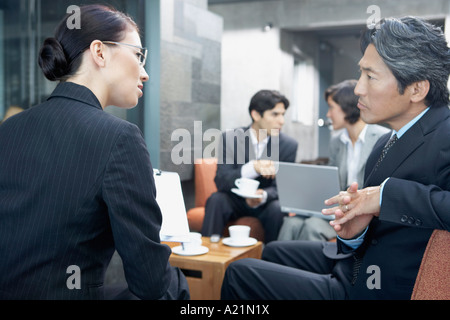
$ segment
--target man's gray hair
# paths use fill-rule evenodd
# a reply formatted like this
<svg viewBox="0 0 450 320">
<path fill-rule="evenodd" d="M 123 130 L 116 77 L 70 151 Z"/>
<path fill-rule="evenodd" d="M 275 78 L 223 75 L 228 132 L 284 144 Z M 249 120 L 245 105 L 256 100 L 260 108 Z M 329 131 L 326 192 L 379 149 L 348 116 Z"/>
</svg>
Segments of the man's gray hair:
<svg viewBox="0 0 450 320">
<path fill-rule="evenodd" d="M 370 44 L 374 45 L 378 53 L 389 68 L 397 80 L 399 93 L 403 94 L 406 87 L 415 82 L 424 80 L 428 80 L 430 84 L 430 89 L 426 99 L 427 106 L 440 106 L 449 104 L 449 93 L 447 85 L 450 72 L 450 52 L 444 35 L 441 29 L 419 18 L 412 17 L 382 19 L 375 28 L 368 28 L 363 33 L 361 39 L 361 50 L 363 54 Z"/>
</svg>

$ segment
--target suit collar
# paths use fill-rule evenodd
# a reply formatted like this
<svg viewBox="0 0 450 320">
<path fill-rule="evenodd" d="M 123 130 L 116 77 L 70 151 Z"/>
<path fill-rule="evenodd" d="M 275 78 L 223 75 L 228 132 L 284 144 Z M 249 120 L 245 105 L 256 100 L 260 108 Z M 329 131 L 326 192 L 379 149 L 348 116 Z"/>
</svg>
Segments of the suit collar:
<svg viewBox="0 0 450 320">
<path fill-rule="evenodd" d="M 424 135 L 426 135 L 431 132 L 434 131 L 437 126 L 442 122 L 447 120 L 450 116 L 450 109 L 446 106 L 443 106 L 439 107 L 431 107 L 427 113 L 419 120 L 419 125 L 422 129 Z"/>
<path fill-rule="evenodd" d="M 103 110 L 102 106 L 97 98 L 91 90 L 84 86 L 76 84 L 72 82 L 60 82 L 47 100 L 49 100 L 55 97 L 62 97 L 82 102 L 89 105 L 99 109 Z"/>
<path fill-rule="evenodd" d="M 373 171 L 367 176 L 366 185 L 377 185 L 384 181 L 387 177 L 391 177 L 394 172 L 403 162 L 407 158 L 419 147 L 424 143 L 424 137 L 431 132 L 443 121 L 449 117 L 450 112 L 448 107 L 435 107 L 437 108 L 432 108 L 407 131 L 404 134 L 391 148 L 383 161 L 379 167 L 374 173 Z M 380 142 L 371 156 L 371 161 L 367 161 L 372 164 L 372 168 L 381 153 L 381 150 L 390 138 L 390 134 L 386 134 L 383 138 L 380 138 Z"/>
</svg>

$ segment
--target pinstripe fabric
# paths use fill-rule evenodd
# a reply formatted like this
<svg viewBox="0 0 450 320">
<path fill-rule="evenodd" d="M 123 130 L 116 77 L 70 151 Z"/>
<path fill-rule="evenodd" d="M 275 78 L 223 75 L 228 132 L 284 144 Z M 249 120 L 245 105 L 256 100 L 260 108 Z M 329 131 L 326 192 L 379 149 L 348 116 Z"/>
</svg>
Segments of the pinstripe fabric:
<svg viewBox="0 0 450 320">
<path fill-rule="evenodd" d="M 161 222 L 161 214 L 155 199 L 155 190 L 150 159 L 141 132 L 136 126 L 104 112 L 95 96 L 87 88 L 71 83 L 63 83 L 58 85 L 49 99 L 45 102 L 9 119 L 0 126 L 0 299 L 103 299 L 103 284 L 104 272 L 116 247 L 122 258 L 129 287 L 134 294 L 141 298 L 159 298 L 167 290 L 170 280 L 168 258 L 171 250 L 158 242 Z M 68 289 L 66 282 L 70 275 L 66 270 L 71 265 L 79 266 L 81 271 L 81 289 Z"/>
</svg>

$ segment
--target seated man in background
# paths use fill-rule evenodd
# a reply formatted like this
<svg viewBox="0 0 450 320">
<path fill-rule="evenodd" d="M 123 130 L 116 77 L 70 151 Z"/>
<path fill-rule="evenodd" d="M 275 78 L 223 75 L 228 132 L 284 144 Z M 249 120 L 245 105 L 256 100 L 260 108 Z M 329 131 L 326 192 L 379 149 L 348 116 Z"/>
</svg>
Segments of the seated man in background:
<svg viewBox="0 0 450 320">
<path fill-rule="evenodd" d="M 265 242 L 276 240 L 285 214 L 282 212 L 279 204 L 275 178 L 277 161 L 294 162 L 296 157 L 298 142 L 280 132 L 284 122 L 285 113 L 289 105 L 288 99 L 276 91 L 268 90 L 261 90 L 252 97 L 249 108 L 252 123 L 250 126 L 227 131 L 222 134 L 221 141 L 219 145 L 218 165 L 215 180 L 218 191 L 207 200 L 205 208 L 205 216 L 201 232 L 205 237 L 214 234 L 222 234 L 224 228 L 229 221 L 244 216 L 251 216 L 256 217 L 261 221 L 265 231 Z M 262 194 L 260 198 L 246 198 L 235 194 L 230 190 L 235 187 L 235 180 L 242 177 L 254 179 L 260 182 L 257 194 Z"/>
<path fill-rule="evenodd" d="M 351 183 L 356 181 L 361 187 L 364 183 L 364 170 L 367 159 L 375 144 L 382 135 L 387 133 L 390 129 L 377 125 L 367 125 L 360 117 L 360 111 L 357 106 L 358 102 L 358 97 L 354 92 L 357 82 L 356 80 L 347 80 L 329 87 L 325 92 L 325 99 L 330 107 L 327 116 L 332 122 L 333 130 L 344 130 L 330 139 L 330 157 L 329 166 L 337 166 L 339 171 L 340 184 L 341 190 L 346 190 Z M 298 215 L 294 215 L 285 218 L 277 240 L 304 240 L 327 241 L 336 237 L 336 233 L 327 220 L 316 217 L 306 217 Z"/>
</svg>

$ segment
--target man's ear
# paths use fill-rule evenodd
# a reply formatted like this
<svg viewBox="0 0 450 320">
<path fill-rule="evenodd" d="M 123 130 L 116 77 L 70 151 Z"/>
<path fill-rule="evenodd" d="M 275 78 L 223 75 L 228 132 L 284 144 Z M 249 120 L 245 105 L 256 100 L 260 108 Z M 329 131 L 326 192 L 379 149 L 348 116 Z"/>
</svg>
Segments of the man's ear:
<svg viewBox="0 0 450 320">
<path fill-rule="evenodd" d="M 107 53 L 105 49 L 105 45 L 99 40 L 95 40 L 91 43 L 90 48 L 90 52 L 94 63 L 99 67 L 105 67 L 106 65 L 106 57 Z"/>
<path fill-rule="evenodd" d="M 414 102 L 419 102 L 425 100 L 426 97 L 430 89 L 430 84 L 428 80 L 421 80 L 423 81 L 418 81 L 413 83 L 410 85 L 411 95 L 411 101 Z"/>
<path fill-rule="evenodd" d="M 251 113 L 250 114 L 253 121 L 253 122 L 257 122 L 262 118 L 259 112 L 255 110 L 251 110 Z"/>
</svg>

